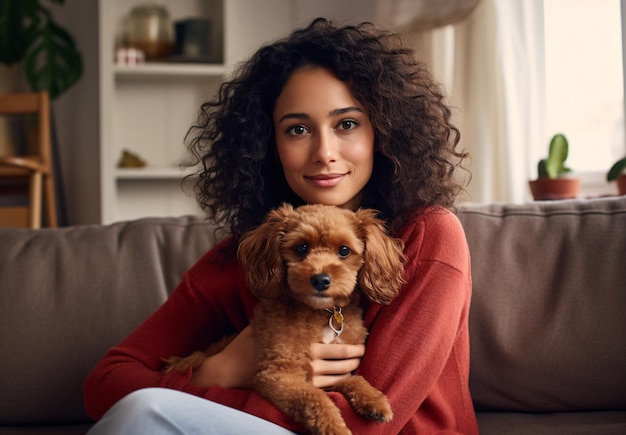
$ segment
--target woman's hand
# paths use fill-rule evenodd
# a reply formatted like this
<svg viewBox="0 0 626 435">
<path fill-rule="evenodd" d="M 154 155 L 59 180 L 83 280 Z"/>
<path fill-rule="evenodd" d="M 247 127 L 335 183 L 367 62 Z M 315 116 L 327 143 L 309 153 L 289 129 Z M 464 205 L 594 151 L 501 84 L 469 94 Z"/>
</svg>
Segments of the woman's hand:
<svg viewBox="0 0 626 435">
<path fill-rule="evenodd" d="M 226 388 L 246 388 L 251 387 L 256 371 L 257 349 L 253 330 L 249 325 L 240 333 L 219 353 L 206 358 L 203 362 L 192 374 L 191 383 L 206 388 L 217 385 Z M 312 361 L 311 365 L 313 373 L 313 384 L 319 388 L 330 387 L 340 380 L 348 376 L 359 367 L 361 359 L 365 351 L 365 345 L 328 344 L 314 343 L 310 347 Z"/>
<path fill-rule="evenodd" d="M 191 383 L 206 388 L 217 385 L 226 388 L 243 388 L 250 387 L 256 372 L 257 358 L 257 348 L 253 329 L 249 325 L 237 335 L 222 351 L 217 354 L 207 357 L 200 366 L 193 373 L 191 379 Z"/>
<path fill-rule="evenodd" d="M 330 344 L 314 343 L 310 349 L 312 360 L 311 365 L 313 372 L 313 384 L 318 387 L 322 388 L 329 387 L 348 376 L 359 367 L 361 359 L 365 352 L 365 345 Z"/>
</svg>

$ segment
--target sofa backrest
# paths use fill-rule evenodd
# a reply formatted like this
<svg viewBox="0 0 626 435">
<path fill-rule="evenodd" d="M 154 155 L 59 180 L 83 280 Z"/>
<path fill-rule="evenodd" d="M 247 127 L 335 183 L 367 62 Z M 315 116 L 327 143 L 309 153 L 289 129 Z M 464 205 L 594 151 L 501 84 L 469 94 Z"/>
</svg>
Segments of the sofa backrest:
<svg viewBox="0 0 626 435">
<path fill-rule="evenodd" d="M 74 423 L 91 421 L 84 412 L 82 398 L 83 382 L 88 373 L 109 348 L 120 341 L 164 301 L 184 273 L 214 242 L 212 229 L 201 218 L 184 217 L 180 218 L 147 219 L 104 226 L 81 226 L 68 228 L 35 230 L 0 229 L 0 425 L 51 423 Z"/>
<path fill-rule="evenodd" d="M 473 293 L 470 321 L 472 362 L 470 384 L 477 410 L 548 411 L 610 409 L 626 409 L 626 197 L 615 199 L 564 201 L 515 205 L 462 206 L 457 213 L 465 228 L 472 257 Z M 37 230 L 0 229 L 0 425 L 89 422 L 83 410 L 82 391 L 84 378 L 106 351 L 121 340 L 163 302 L 184 273 L 215 242 L 212 230 L 200 217 L 143 219 L 110 225 Z"/>
<path fill-rule="evenodd" d="M 470 312 L 471 356 L 470 387 L 477 409 L 508 411 L 557 411 L 626 409 L 626 197 L 586 200 L 576 200 L 509 205 L 467 206 L 460 209 L 458 215 L 465 228 L 472 258 L 473 295 Z"/>
</svg>

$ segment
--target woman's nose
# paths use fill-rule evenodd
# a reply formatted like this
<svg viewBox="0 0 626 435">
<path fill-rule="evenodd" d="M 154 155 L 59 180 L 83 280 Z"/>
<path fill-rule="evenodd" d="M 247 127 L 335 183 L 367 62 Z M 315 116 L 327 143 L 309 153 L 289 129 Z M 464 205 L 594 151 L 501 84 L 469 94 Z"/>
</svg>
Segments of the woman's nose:
<svg viewBox="0 0 626 435">
<path fill-rule="evenodd" d="M 324 131 L 320 131 L 315 137 L 313 156 L 312 156 L 315 163 L 320 163 L 325 165 L 335 161 L 337 157 L 337 143 L 332 132 Z"/>
</svg>

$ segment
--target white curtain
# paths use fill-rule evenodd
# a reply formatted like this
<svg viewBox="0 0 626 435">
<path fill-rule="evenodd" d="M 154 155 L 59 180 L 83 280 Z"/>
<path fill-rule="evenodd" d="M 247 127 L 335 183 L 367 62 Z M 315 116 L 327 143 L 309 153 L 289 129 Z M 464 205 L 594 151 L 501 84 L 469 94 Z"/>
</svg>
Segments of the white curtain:
<svg viewBox="0 0 626 435">
<path fill-rule="evenodd" d="M 544 102 L 545 96 L 543 38 L 543 0 L 481 0 L 468 16 L 453 24 L 429 32 L 405 27 L 401 30 L 407 34 L 408 39 L 432 66 L 436 76 L 443 82 L 454 110 L 454 121 L 461 130 L 461 145 L 472 155 L 469 167 L 473 177 L 468 188 L 468 201 L 481 203 L 496 202 L 524 202 L 531 199 L 527 180 L 536 177 L 536 164 L 544 147 Z"/>
</svg>

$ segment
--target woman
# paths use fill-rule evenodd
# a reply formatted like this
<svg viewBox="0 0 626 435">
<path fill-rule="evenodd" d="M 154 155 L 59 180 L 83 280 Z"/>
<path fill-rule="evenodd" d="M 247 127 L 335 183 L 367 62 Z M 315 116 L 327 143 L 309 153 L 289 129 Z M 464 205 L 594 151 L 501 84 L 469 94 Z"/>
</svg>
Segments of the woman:
<svg viewBox="0 0 626 435">
<path fill-rule="evenodd" d="M 379 424 L 356 415 L 343 396 L 329 392 L 353 433 L 478 433 L 468 386 L 469 364 L 468 314 L 471 288 L 469 257 L 463 229 L 450 210 L 461 187 L 452 178 L 466 154 L 457 150 L 459 131 L 450 124 L 450 113 L 438 84 L 395 35 L 365 25 L 338 27 L 321 18 L 283 39 L 259 49 L 220 90 L 217 100 L 203 104 L 199 120 L 186 137 L 193 156 L 202 163 L 195 186 L 199 203 L 216 224 L 231 234 L 186 273 L 181 283 L 164 304 L 116 348 L 112 348 L 90 374 L 85 385 L 85 405 L 89 414 L 99 421 L 92 433 L 201 433 L 288 433 L 302 429 L 249 387 L 254 376 L 256 355 L 254 331 L 247 325 L 256 301 L 246 290 L 235 252 L 241 235 L 261 223 L 268 211 L 287 201 L 292 204 L 319 203 L 354 209 L 365 207 L 377 208 L 393 234 L 405 241 L 407 285 L 389 306 L 369 305 L 363 318 L 370 333 L 367 345 L 315 344 L 311 346 L 313 383 L 322 388 L 356 371 L 388 396 L 395 415 L 391 423 Z M 163 374 L 163 357 L 185 355 L 235 331 L 238 337 L 221 353 L 207 358 L 196 371 Z"/>
</svg>

